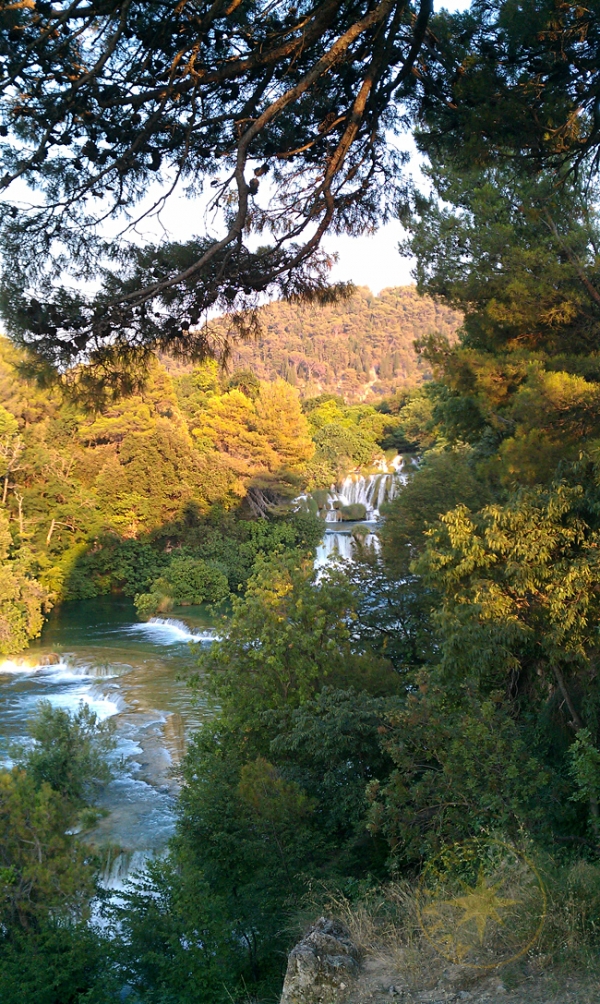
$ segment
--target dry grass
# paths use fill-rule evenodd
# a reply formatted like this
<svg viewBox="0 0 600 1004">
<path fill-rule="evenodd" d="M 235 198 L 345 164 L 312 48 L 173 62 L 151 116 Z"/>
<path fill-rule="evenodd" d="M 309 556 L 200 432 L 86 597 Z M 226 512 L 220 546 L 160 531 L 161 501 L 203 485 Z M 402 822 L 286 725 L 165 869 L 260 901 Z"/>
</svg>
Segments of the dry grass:
<svg viewBox="0 0 600 1004">
<path fill-rule="evenodd" d="M 508 990 L 528 987 L 528 1000 L 532 984 L 542 980 L 548 994 L 553 979 L 558 984 L 567 977 L 589 982 L 600 980 L 600 865 L 582 861 L 561 868 L 549 859 L 538 863 L 547 894 L 547 914 L 540 935 L 524 956 L 514 962 L 483 972 L 452 964 L 438 954 L 424 936 L 418 919 L 416 885 L 409 882 L 393 882 L 368 892 L 359 899 L 352 901 L 341 893 L 331 892 L 312 898 L 311 917 L 321 913 L 338 918 L 346 924 L 355 943 L 372 971 L 378 973 L 379 982 L 400 983 L 407 994 L 421 993 L 436 987 L 452 985 L 455 991 L 471 990 L 486 980 L 499 978 Z"/>
</svg>

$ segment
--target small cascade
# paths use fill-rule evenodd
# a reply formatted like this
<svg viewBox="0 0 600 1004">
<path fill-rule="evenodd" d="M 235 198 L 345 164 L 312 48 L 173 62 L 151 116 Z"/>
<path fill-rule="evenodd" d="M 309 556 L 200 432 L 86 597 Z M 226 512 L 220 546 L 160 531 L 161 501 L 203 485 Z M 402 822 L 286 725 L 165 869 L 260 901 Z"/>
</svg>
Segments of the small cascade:
<svg viewBox="0 0 600 1004">
<path fill-rule="evenodd" d="M 348 475 L 336 485 L 332 485 L 329 492 L 318 491 L 313 494 L 299 497 L 296 501 L 297 505 L 319 514 L 328 525 L 321 543 L 316 549 L 315 568 L 321 573 L 330 561 L 352 562 L 358 546 L 380 550 L 379 536 L 366 526 L 361 529 L 360 523 L 381 521 L 381 506 L 395 498 L 408 476 L 404 469 L 404 458 L 398 454 L 390 461 L 380 460 L 377 471 L 366 474 L 355 472 Z M 336 529 L 330 528 L 335 523 Z"/>
<path fill-rule="evenodd" d="M 338 559 L 344 561 L 350 561 L 352 556 L 352 552 L 354 540 L 350 533 L 340 533 L 326 531 L 324 535 L 322 543 L 317 547 L 315 561 L 315 568 L 323 568 L 331 560 Z"/>
<path fill-rule="evenodd" d="M 118 671 L 112 666 L 96 665 L 92 667 L 84 663 L 77 662 L 67 656 L 53 655 L 44 656 L 40 662 L 34 662 L 24 659 L 13 660 L 9 659 L 0 662 L 0 676 L 11 676 L 20 677 L 37 676 L 42 681 L 50 684 L 77 683 L 98 678 L 111 679 L 119 675 Z"/>
<path fill-rule="evenodd" d="M 322 543 L 317 547 L 314 566 L 319 572 L 325 568 L 330 561 L 352 562 L 356 546 L 371 548 L 378 552 L 381 546 L 379 536 L 375 533 L 360 534 L 360 537 L 349 531 L 339 531 L 326 529 Z"/>
<path fill-rule="evenodd" d="M 113 857 L 109 856 L 100 877 L 100 886 L 110 892 L 123 892 L 130 883 L 133 877 L 143 872 L 146 868 L 148 861 L 154 856 L 150 851 L 121 851 Z"/>
<path fill-rule="evenodd" d="M 82 704 L 86 704 L 95 715 L 98 721 L 103 721 L 126 710 L 127 704 L 119 694 L 106 695 L 103 689 L 97 686 L 84 689 L 76 687 L 56 693 L 49 693 L 45 699 L 54 707 L 63 709 L 75 714 Z"/>
<path fill-rule="evenodd" d="M 216 632 L 208 630 L 201 630 L 195 631 L 182 621 L 174 618 L 153 617 L 146 621 L 131 625 L 127 628 L 129 633 L 147 635 L 149 640 L 156 644 L 169 645 L 185 643 L 210 644 L 217 638 Z"/>
</svg>

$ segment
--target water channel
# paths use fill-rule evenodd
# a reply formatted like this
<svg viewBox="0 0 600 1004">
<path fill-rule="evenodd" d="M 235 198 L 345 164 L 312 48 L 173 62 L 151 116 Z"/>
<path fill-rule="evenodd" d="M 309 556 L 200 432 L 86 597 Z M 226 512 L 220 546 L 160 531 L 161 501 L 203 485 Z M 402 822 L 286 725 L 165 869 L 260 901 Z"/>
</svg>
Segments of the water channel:
<svg viewBox="0 0 600 1004">
<path fill-rule="evenodd" d="M 174 808 L 177 791 L 176 767 L 183 753 L 187 736 L 209 712 L 202 698 L 196 700 L 185 682 L 186 671 L 194 668 L 198 646 L 210 643 L 215 633 L 203 608 L 186 608 L 182 615 L 140 622 L 132 602 L 112 597 L 64 604 L 52 612 L 40 638 L 21 656 L 0 662 L 0 764 L 9 766 L 11 745 L 27 740 L 27 723 L 40 699 L 47 699 L 52 705 L 74 711 L 83 700 L 101 719 L 114 718 L 117 744 L 114 756 L 120 769 L 102 796 L 100 807 L 108 811 L 91 836 L 93 843 L 118 848 L 122 853 L 114 855 L 106 882 L 118 885 L 121 873 L 163 847 L 174 829 Z"/>
</svg>

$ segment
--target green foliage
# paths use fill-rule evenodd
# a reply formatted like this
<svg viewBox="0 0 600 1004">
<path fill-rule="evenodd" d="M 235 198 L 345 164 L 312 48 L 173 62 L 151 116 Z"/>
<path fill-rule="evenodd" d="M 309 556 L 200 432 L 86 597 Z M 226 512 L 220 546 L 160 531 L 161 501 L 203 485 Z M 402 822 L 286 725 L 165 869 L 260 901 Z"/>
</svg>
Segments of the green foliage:
<svg viewBox="0 0 600 1004">
<path fill-rule="evenodd" d="M 93 891 L 93 874 L 85 848 L 67 831 L 74 822 L 73 809 L 69 801 L 46 782 L 37 785 L 34 778 L 16 767 L 12 772 L 0 772 L 0 860 L 2 864 L 0 892 L 0 916 L 3 925 L 19 925 L 25 929 L 39 919 L 44 920 L 53 909 L 61 913 L 81 916 Z"/>
<path fill-rule="evenodd" d="M 10 771 L 0 771 L 0 992 L 3 1003 L 20 1004 L 26 999 L 34 1004 L 107 1004 L 119 989 L 108 946 L 95 927 L 89 926 L 90 902 L 96 891 L 96 863 L 89 850 L 73 833 L 82 823 L 82 808 L 90 806 L 97 791 L 111 776 L 105 758 L 112 748 L 110 729 L 97 723 L 95 716 L 83 706 L 72 716 L 43 702 L 30 726 L 34 745 L 21 752 L 19 764 Z"/>
<path fill-rule="evenodd" d="M 482 831 L 491 830 L 517 838 L 521 827 L 534 834 L 544 823 L 543 796 L 550 780 L 548 772 L 532 751 L 523 730 L 514 722 L 509 708 L 498 699 L 480 702 L 465 690 L 460 701 L 454 701 L 441 689 L 424 685 L 421 693 L 409 696 L 405 708 L 388 716 L 384 746 L 396 766 L 386 784 L 372 783 L 369 790 L 371 805 L 371 829 L 386 836 L 396 867 L 405 866 L 435 853 L 446 844 L 465 839 Z"/>
<path fill-rule="evenodd" d="M 377 697 L 351 689 L 339 690 L 325 686 L 314 698 L 297 708 L 267 720 L 271 729 L 276 722 L 278 733 L 270 744 L 270 752 L 286 775 L 296 780 L 303 790 L 315 800 L 319 808 L 321 834 L 337 842 L 340 848 L 344 842 L 349 842 L 342 867 L 352 869 L 352 855 L 358 856 L 358 847 L 351 842 L 353 835 L 359 847 L 365 842 L 364 820 L 366 786 L 373 778 L 386 776 L 390 769 L 389 757 L 380 745 L 386 712 L 392 702 L 389 697 Z"/>
<path fill-rule="evenodd" d="M 22 358 L 8 343 L 0 345 L 0 389 L 5 401 L 0 438 L 0 490 L 6 506 L 0 512 L 0 546 L 3 562 L 0 578 L 0 655 L 21 651 L 40 631 L 51 600 L 88 598 L 117 591 L 151 597 L 140 601 L 146 613 L 174 604 L 218 600 L 226 594 L 224 575 L 234 591 L 246 582 L 258 553 L 301 543 L 311 548 L 320 536 L 308 518 L 282 510 L 280 504 L 300 492 L 308 475 L 304 469 L 315 448 L 296 391 L 283 381 L 268 385 L 243 379 L 239 385 L 255 388 L 249 397 L 239 389 L 223 391 L 218 366 L 206 364 L 174 380 L 156 359 L 149 364 L 144 389 L 89 413 L 22 378 Z M 179 558 L 198 562 L 188 588 L 183 580 L 193 567 L 178 569 Z M 258 527 L 247 516 L 268 516 Z"/>
<path fill-rule="evenodd" d="M 444 637 L 443 662 L 450 672 L 500 685 L 507 674 L 514 673 L 522 686 L 533 669 L 550 685 L 560 681 L 563 667 L 569 672 L 585 671 L 594 641 L 599 611 L 593 586 L 598 574 L 598 534 L 581 515 L 582 489 L 559 483 L 549 489 L 539 488 L 519 492 L 504 506 L 491 504 L 473 516 L 463 504 L 442 516 L 441 524 L 430 531 L 429 542 L 417 567 L 441 593 L 441 603 L 437 614 Z"/>
<path fill-rule="evenodd" d="M 143 617 L 159 611 L 164 612 L 175 606 L 199 604 L 204 602 L 215 603 L 225 598 L 229 592 L 227 577 L 220 568 L 201 559 L 180 556 L 173 558 L 162 575 L 152 583 L 150 593 L 136 594 L 135 601 L 136 608 Z"/>
<path fill-rule="evenodd" d="M 225 637 L 214 644 L 202 655 L 200 665 L 210 687 L 228 720 L 258 723 L 262 710 L 298 706 L 312 698 L 325 683 L 339 684 L 350 679 L 362 689 L 377 688 L 386 672 L 385 664 L 353 650 L 351 624 L 355 618 L 356 598 L 348 581 L 342 573 L 333 572 L 317 587 L 312 561 L 292 553 L 257 560 L 255 574 L 248 584 L 244 599 L 234 597 Z"/>
<path fill-rule="evenodd" d="M 591 799 L 597 803 L 600 796 L 600 751 L 593 745 L 590 729 L 583 728 L 578 731 L 574 741 L 569 750 L 569 771 L 577 789 L 571 797 L 572 801 L 587 801 Z"/>
<path fill-rule="evenodd" d="M 487 490 L 476 475 L 473 451 L 464 447 L 455 449 L 429 450 L 419 465 L 410 472 L 407 482 L 394 501 L 386 506 L 386 520 L 382 531 L 383 551 L 387 566 L 397 575 L 408 572 L 410 563 L 426 543 L 428 528 L 436 524 L 442 516 L 459 502 L 470 510 L 478 510 L 487 500 Z"/>
<path fill-rule="evenodd" d="M 366 516 L 366 507 L 361 503 L 355 503 L 347 506 L 342 506 L 339 511 L 343 521 L 351 521 L 364 520 Z"/>
<path fill-rule="evenodd" d="M 354 430 L 346 428 L 333 422 L 319 429 L 314 435 L 314 439 L 318 452 L 318 458 L 326 462 L 337 475 L 338 470 L 342 471 L 350 466 L 359 466 L 371 464 L 375 450 L 375 443 L 358 429 Z"/>
<path fill-rule="evenodd" d="M 25 649 L 30 641 L 41 633 L 45 614 L 51 607 L 49 592 L 33 577 L 31 556 L 23 549 L 13 549 L 8 520 L 0 510 L 0 655 L 9 655 Z"/>
<path fill-rule="evenodd" d="M 0 937 L 0 998 L 4 1004 L 63 1004 L 107 1004 L 114 1001 L 119 992 L 119 982 L 110 966 L 110 945 L 95 931 L 86 924 L 62 920 L 58 922 L 49 917 L 35 932 L 11 929 L 10 933 Z"/>
<path fill-rule="evenodd" d="M 198 870 L 173 866 L 169 859 L 149 862 L 148 869 L 129 885 L 118 902 L 109 903 L 105 908 L 107 921 L 121 934 L 112 947 L 117 962 L 121 988 L 126 983 L 141 1000 L 161 1004 L 204 1004 L 207 1000 L 227 1004 L 238 987 L 244 961 L 244 949 L 216 897 L 211 897 L 207 882 Z"/>
<path fill-rule="evenodd" d="M 208 909 L 219 910 L 223 927 L 228 927 L 238 949 L 228 948 L 230 972 L 237 971 L 255 985 L 271 981 L 272 993 L 280 979 L 286 941 L 282 928 L 286 918 L 298 907 L 305 887 L 302 871 L 307 862 L 307 850 L 316 853 L 315 835 L 310 826 L 314 806 L 294 782 L 285 780 L 271 763 L 239 748 L 239 738 L 215 724 L 197 734 L 186 759 L 185 776 L 188 782 L 181 795 L 181 823 L 174 845 L 175 862 L 185 884 L 191 892 L 201 875 L 206 883 L 205 903 Z"/>
<path fill-rule="evenodd" d="M 579 164 L 589 151 L 594 167 L 598 144 L 594 116 L 594 86 L 598 76 L 597 45 L 598 26 L 594 9 L 569 4 L 559 8 L 549 0 L 519 6 L 497 0 L 484 6 L 475 5 L 461 12 L 439 11 L 433 26 L 436 43 L 421 77 L 421 87 L 406 86 L 420 112 L 418 137 L 422 148 L 440 153 L 467 174 L 474 165 L 494 165 L 508 161 L 519 166 L 525 174 L 534 174 L 544 167 L 563 167 L 565 162 Z M 586 50 L 585 77 L 581 72 L 582 39 Z"/>
<path fill-rule="evenodd" d="M 461 320 L 460 314 L 427 297 L 419 297 L 412 286 L 385 289 L 376 296 L 365 287 L 358 287 L 346 298 L 321 306 L 307 306 L 293 302 L 277 301 L 261 307 L 258 313 L 260 328 L 259 346 L 241 343 L 235 346 L 233 357 L 236 365 L 264 380 L 285 379 L 299 388 L 304 398 L 317 394 L 340 395 L 348 402 L 367 401 L 395 392 L 398 386 L 411 387 L 420 383 L 428 373 L 427 364 L 416 355 L 413 345 L 415 340 L 437 331 L 452 338 Z M 210 329 L 222 337 L 226 330 L 226 322 L 217 320 L 210 323 Z"/>
<path fill-rule="evenodd" d="M 110 721 L 100 722 L 87 705 L 81 704 L 78 710 L 72 714 L 60 708 L 55 708 L 47 701 L 41 701 L 35 714 L 29 722 L 29 731 L 34 744 L 20 752 L 18 764 L 39 788 L 46 783 L 75 807 L 93 804 L 97 793 L 113 776 L 106 758 L 114 748 L 114 727 Z"/>
<path fill-rule="evenodd" d="M 235 935 L 237 948 L 229 967 L 254 985 L 276 993 L 286 944 L 284 930 L 317 872 L 323 877 L 381 869 L 384 856 L 380 842 L 369 837 L 365 827 L 365 784 L 378 772 L 385 775 L 392 763 L 379 745 L 381 723 L 386 709 L 396 700 L 397 678 L 386 660 L 354 644 L 352 626 L 356 621 L 357 594 L 341 573 L 333 573 L 316 584 L 312 562 L 290 553 L 259 559 L 243 598 L 234 598 L 232 614 L 224 625 L 224 637 L 201 655 L 198 684 L 211 690 L 219 713 L 196 733 L 186 754 L 178 831 L 172 850 L 173 865 L 190 891 L 200 875 L 207 885 L 204 902 Z"/>
</svg>

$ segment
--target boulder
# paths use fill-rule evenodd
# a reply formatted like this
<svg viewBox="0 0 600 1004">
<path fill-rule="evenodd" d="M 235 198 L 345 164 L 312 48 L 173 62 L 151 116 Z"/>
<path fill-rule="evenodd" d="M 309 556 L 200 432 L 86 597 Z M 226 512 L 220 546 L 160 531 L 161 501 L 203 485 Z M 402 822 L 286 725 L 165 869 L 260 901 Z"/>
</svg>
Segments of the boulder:
<svg viewBox="0 0 600 1004">
<path fill-rule="evenodd" d="M 359 972 L 359 952 L 351 939 L 347 929 L 341 922 L 321 917 L 310 929 L 305 936 L 290 953 L 281 1000 L 281 1004 L 332 1004 L 337 1000 L 342 1000 L 346 991 Z"/>
</svg>

